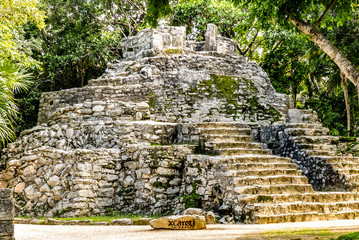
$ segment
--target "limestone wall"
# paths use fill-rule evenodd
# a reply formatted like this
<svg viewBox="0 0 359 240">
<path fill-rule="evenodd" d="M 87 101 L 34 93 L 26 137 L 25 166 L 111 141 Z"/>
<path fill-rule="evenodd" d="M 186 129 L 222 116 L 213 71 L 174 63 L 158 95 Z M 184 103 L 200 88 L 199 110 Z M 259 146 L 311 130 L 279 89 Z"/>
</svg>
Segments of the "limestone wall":
<svg viewBox="0 0 359 240">
<path fill-rule="evenodd" d="M 14 189 L 15 206 L 17 215 L 44 216 L 83 216 L 89 214 L 101 214 L 117 211 L 128 213 L 160 214 L 183 210 L 177 206 L 182 200 L 177 197 L 181 194 L 182 177 L 186 171 L 184 165 L 187 155 L 193 150 L 186 145 L 172 146 L 152 146 L 130 145 L 124 150 L 99 148 L 95 151 L 82 149 L 67 151 L 44 147 L 31 151 L 31 155 L 25 155 L 19 159 L 8 162 L 7 169 L 1 180 Z"/>
<path fill-rule="evenodd" d="M 0 240 L 13 240 L 14 238 L 14 227 L 13 223 L 14 213 L 14 209 L 12 199 L 12 193 L 11 189 L 0 189 Z"/>
</svg>

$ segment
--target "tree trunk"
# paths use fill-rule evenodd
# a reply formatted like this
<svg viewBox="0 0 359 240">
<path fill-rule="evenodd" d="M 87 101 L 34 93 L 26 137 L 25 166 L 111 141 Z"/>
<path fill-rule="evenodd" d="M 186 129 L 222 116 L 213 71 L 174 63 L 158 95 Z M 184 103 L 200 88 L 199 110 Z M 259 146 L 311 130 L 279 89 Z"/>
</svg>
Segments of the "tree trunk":
<svg viewBox="0 0 359 240">
<path fill-rule="evenodd" d="M 346 107 L 347 119 L 347 124 L 348 136 L 350 136 L 351 124 L 350 104 L 349 101 L 348 87 L 347 82 L 347 81 L 345 76 L 341 71 L 340 75 L 342 88 L 343 88 L 345 103 Z"/>
<path fill-rule="evenodd" d="M 341 72 L 345 75 L 346 79 L 348 79 L 357 87 L 359 87 L 359 72 L 354 64 L 350 62 L 342 52 L 336 47 L 316 28 L 314 24 L 306 23 L 295 17 L 290 16 L 289 18 L 292 23 L 303 33 L 310 36 L 310 40 L 321 48 L 336 64 L 339 68 Z"/>
</svg>

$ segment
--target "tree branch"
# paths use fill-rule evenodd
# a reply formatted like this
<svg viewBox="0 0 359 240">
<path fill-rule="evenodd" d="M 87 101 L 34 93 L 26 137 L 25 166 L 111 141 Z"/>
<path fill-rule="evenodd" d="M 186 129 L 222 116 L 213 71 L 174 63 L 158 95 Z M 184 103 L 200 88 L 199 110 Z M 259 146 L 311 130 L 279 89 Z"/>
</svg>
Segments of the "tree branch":
<svg viewBox="0 0 359 240">
<path fill-rule="evenodd" d="M 136 4 L 134 4 L 136 3 L 130 0 L 127 1 L 131 3 L 129 4 L 132 4 L 134 6 L 140 11 L 144 14 L 147 14 L 147 11 L 146 11 L 141 8 Z"/>
<path fill-rule="evenodd" d="M 240 54 L 244 56 L 243 52 L 240 48 L 237 42 L 237 49 L 240 53 Z"/>
<path fill-rule="evenodd" d="M 255 35 L 251 42 L 245 51 L 243 55 L 245 55 L 252 47 L 258 35 L 259 31 L 260 30 L 257 30 Z"/>
<path fill-rule="evenodd" d="M 284 44 L 285 40 L 282 40 L 277 42 L 276 43 L 271 51 L 274 52 L 277 48 L 281 46 L 283 42 Z"/>
<path fill-rule="evenodd" d="M 328 5 L 326 9 L 323 13 L 321 17 L 312 25 L 317 26 L 324 20 L 325 17 L 333 6 L 337 1 L 338 0 L 332 0 L 332 2 Z"/>
</svg>

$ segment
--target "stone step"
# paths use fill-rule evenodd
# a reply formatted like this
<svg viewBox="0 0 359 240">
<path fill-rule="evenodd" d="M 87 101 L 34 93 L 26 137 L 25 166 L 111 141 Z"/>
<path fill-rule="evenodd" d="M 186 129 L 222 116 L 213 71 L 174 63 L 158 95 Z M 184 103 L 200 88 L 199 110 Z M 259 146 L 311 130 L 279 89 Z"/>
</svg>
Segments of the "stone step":
<svg viewBox="0 0 359 240">
<path fill-rule="evenodd" d="M 290 139 L 295 142 L 299 143 L 312 144 L 328 144 L 330 145 L 334 143 L 338 143 L 339 141 L 339 137 L 333 136 L 291 136 Z"/>
<path fill-rule="evenodd" d="M 336 145 L 319 144 L 300 144 L 300 149 L 307 150 L 336 150 Z"/>
<path fill-rule="evenodd" d="M 339 174 L 345 175 L 345 178 L 348 182 L 353 183 L 359 183 L 359 176 L 358 172 L 350 174 L 350 172 L 347 173 L 349 174 L 345 174 L 341 173 Z"/>
<path fill-rule="evenodd" d="M 201 135 L 201 139 L 202 138 L 207 141 L 216 142 L 253 142 L 253 138 L 252 136 L 244 135 Z"/>
<path fill-rule="evenodd" d="M 221 155 L 230 156 L 237 155 L 252 154 L 256 154 L 261 155 L 270 154 L 270 150 L 268 149 L 254 149 L 236 148 L 231 148 L 227 149 L 219 149 L 215 151 Z"/>
<path fill-rule="evenodd" d="M 314 110 L 312 109 L 299 109 L 293 108 L 295 109 L 288 109 L 288 114 L 289 116 L 298 115 L 299 112 L 301 115 L 304 114 L 316 114 Z"/>
<path fill-rule="evenodd" d="M 249 128 L 200 128 L 200 133 L 206 135 L 250 135 L 251 133 L 251 129 Z"/>
<path fill-rule="evenodd" d="M 296 123 L 286 123 L 284 124 L 285 128 L 301 128 L 318 129 L 323 129 L 323 127 L 321 123 L 305 123 L 300 122 Z"/>
<path fill-rule="evenodd" d="M 325 213 L 348 211 L 359 209 L 359 201 L 354 202 L 350 202 L 346 201 L 347 202 L 339 202 L 325 203 L 311 202 L 313 203 L 305 202 L 306 203 L 300 202 L 283 203 L 277 204 L 272 204 L 262 203 L 250 205 L 248 206 L 252 211 L 257 213 L 260 215 L 277 215 L 293 213 L 304 213 L 308 212 Z"/>
<path fill-rule="evenodd" d="M 316 113 L 311 110 L 297 109 L 289 109 L 288 112 L 288 121 L 291 123 L 319 123 L 319 120 Z"/>
<path fill-rule="evenodd" d="M 316 202 L 325 203 L 336 202 L 355 201 L 359 201 L 359 193 L 355 192 L 313 192 L 315 193 L 310 193 L 288 194 L 278 194 L 256 195 L 249 195 L 245 197 L 239 196 L 238 198 L 241 204 L 246 205 L 258 203 L 272 203 L 276 204 L 279 203 L 294 202 L 298 201 L 303 202 Z"/>
<path fill-rule="evenodd" d="M 277 185 L 282 184 L 280 185 L 291 184 L 308 184 L 308 180 L 306 177 L 300 176 L 288 176 L 281 175 L 277 176 L 264 176 L 262 177 L 254 176 L 240 177 L 242 178 L 237 177 L 231 180 L 231 182 L 234 186 L 241 187 L 239 186 L 258 185 L 260 186 L 265 185 Z"/>
<path fill-rule="evenodd" d="M 303 135 L 310 136 L 317 136 L 328 135 L 329 131 L 329 129 L 325 128 L 287 128 L 289 129 L 285 129 L 284 132 L 292 136 L 299 136 Z"/>
<path fill-rule="evenodd" d="M 320 150 L 305 150 L 308 156 L 336 156 L 336 151 Z"/>
<path fill-rule="evenodd" d="M 291 159 L 290 158 L 280 157 L 272 155 L 243 155 L 239 156 L 218 156 L 217 159 L 219 163 L 224 164 L 230 164 L 249 163 L 291 163 Z"/>
<path fill-rule="evenodd" d="M 248 125 L 243 123 L 225 122 L 205 122 L 201 123 L 197 123 L 196 126 L 198 128 L 248 128 Z"/>
<path fill-rule="evenodd" d="M 265 169 L 267 170 L 272 169 L 283 170 L 288 169 L 293 170 L 297 170 L 297 164 L 291 163 L 234 163 L 230 164 L 226 164 L 227 168 L 233 170 L 249 170 L 258 169 L 256 170 Z"/>
<path fill-rule="evenodd" d="M 302 174 L 301 170 L 293 169 L 263 169 L 243 170 L 233 170 L 233 169 L 225 172 L 225 176 L 232 177 L 250 176 L 253 177 L 269 177 L 286 176 L 290 177 L 291 176 L 302 176 Z"/>
<path fill-rule="evenodd" d="M 118 86 L 125 85 L 140 84 L 144 82 L 144 81 L 149 82 L 150 79 L 146 78 L 145 78 L 141 75 L 137 74 L 133 74 L 129 76 L 128 76 L 125 74 L 120 74 L 113 77 L 105 78 L 93 79 L 88 82 L 88 86 L 103 86 L 107 85 L 112 86 Z"/>
<path fill-rule="evenodd" d="M 359 163 L 331 163 L 331 165 L 334 169 L 347 170 L 353 170 L 352 173 L 357 172 L 359 168 Z"/>
<path fill-rule="evenodd" d="M 264 224 L 276 223 L 280 222 L 282 223 L 289 222 L 295 222 L 316 221 L 339 220 L 358 219 L 359 217 L 359 212 L 357 211 L 341 211 L 343 212 L 321 213 L 315 213 L 317 212 L 309 213 L 295 213 L 276 215 L 257 215 L 255 216 L 256 220 L 251 223 Z"/>
<path fill-rule="evenodd" d="M 291 194 L 306 193 L 310 193 L 315 192 L 310 184 L 278 184 L 276 185 L 270 185 L 248 186 L 239 186 L 234 188 L 234 192 L 238 194 Z"/>
<path fill-rule="evenodd" d="M 355 163 L 353 164 L 359 163 L 359 157 L 340 156 L 339 156 L 320 156 L 321 159 L 325 159 L 327 163 L 334 164 L 340 163 L 343 164 L 350 164 Z"/>
<path fill-rule="evenodd" d="M 315 123 L 319 122 L 319 119 L 317 115 L 315 114 L 310 113 L 306 114 L 303 114 L 302 119 L 303 122 L 311 123 Z"/>
<path fill-rule="evenodd" d="M 261 143 L 245 142 L 206 142 L 205 145 L 207 147 L 211 147 L 214 149 L 233 148 L 238 148 L 255 149 L 260 149 L 262 148 L 262 144 Z"/>
</svg>

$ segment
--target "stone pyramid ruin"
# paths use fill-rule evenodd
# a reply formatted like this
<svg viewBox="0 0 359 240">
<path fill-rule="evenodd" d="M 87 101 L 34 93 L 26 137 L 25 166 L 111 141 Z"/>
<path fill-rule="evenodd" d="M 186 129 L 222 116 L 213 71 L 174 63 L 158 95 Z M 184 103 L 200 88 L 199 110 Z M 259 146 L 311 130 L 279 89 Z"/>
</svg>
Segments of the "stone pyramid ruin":
<svg viewBox="0 0 359 240">
<path fill-rule="evenodd" d="M 338 156 L 335 150 L 339 138 L 328 135 L 328 129 L 324 128 L 313 111 L 293 109 L 290 97 L 276 92 L 266 74 L 259 66 L 236 54 L 236 44 L 233 40 L 219 36 L 215 25 L 209 24 L 204 42 L 186 41 L 185 27 L 164 27 L 142 30 L 135 36 L 122 40 L 123 59 L 109 63 L 105 73 L 98 79 L 91 80 L 86 87 L 43 93 L 36 127 L 23 131 L 18 139 L 2 151 L 1 164 L 4 170 L 0 174 L 0 183 L 2 187 L 12 188 L 17 214 L 35 216 L 82 216 L 90 214 L 108 214 L 112 212 L 151 214 L 177 214 L 189 207 L 197 207 L 213 211 L 225 222 L 265 223 L 359 218 L 359 196 L 357 192 L 359 179 L 359 158 Z"/>
</svg>

